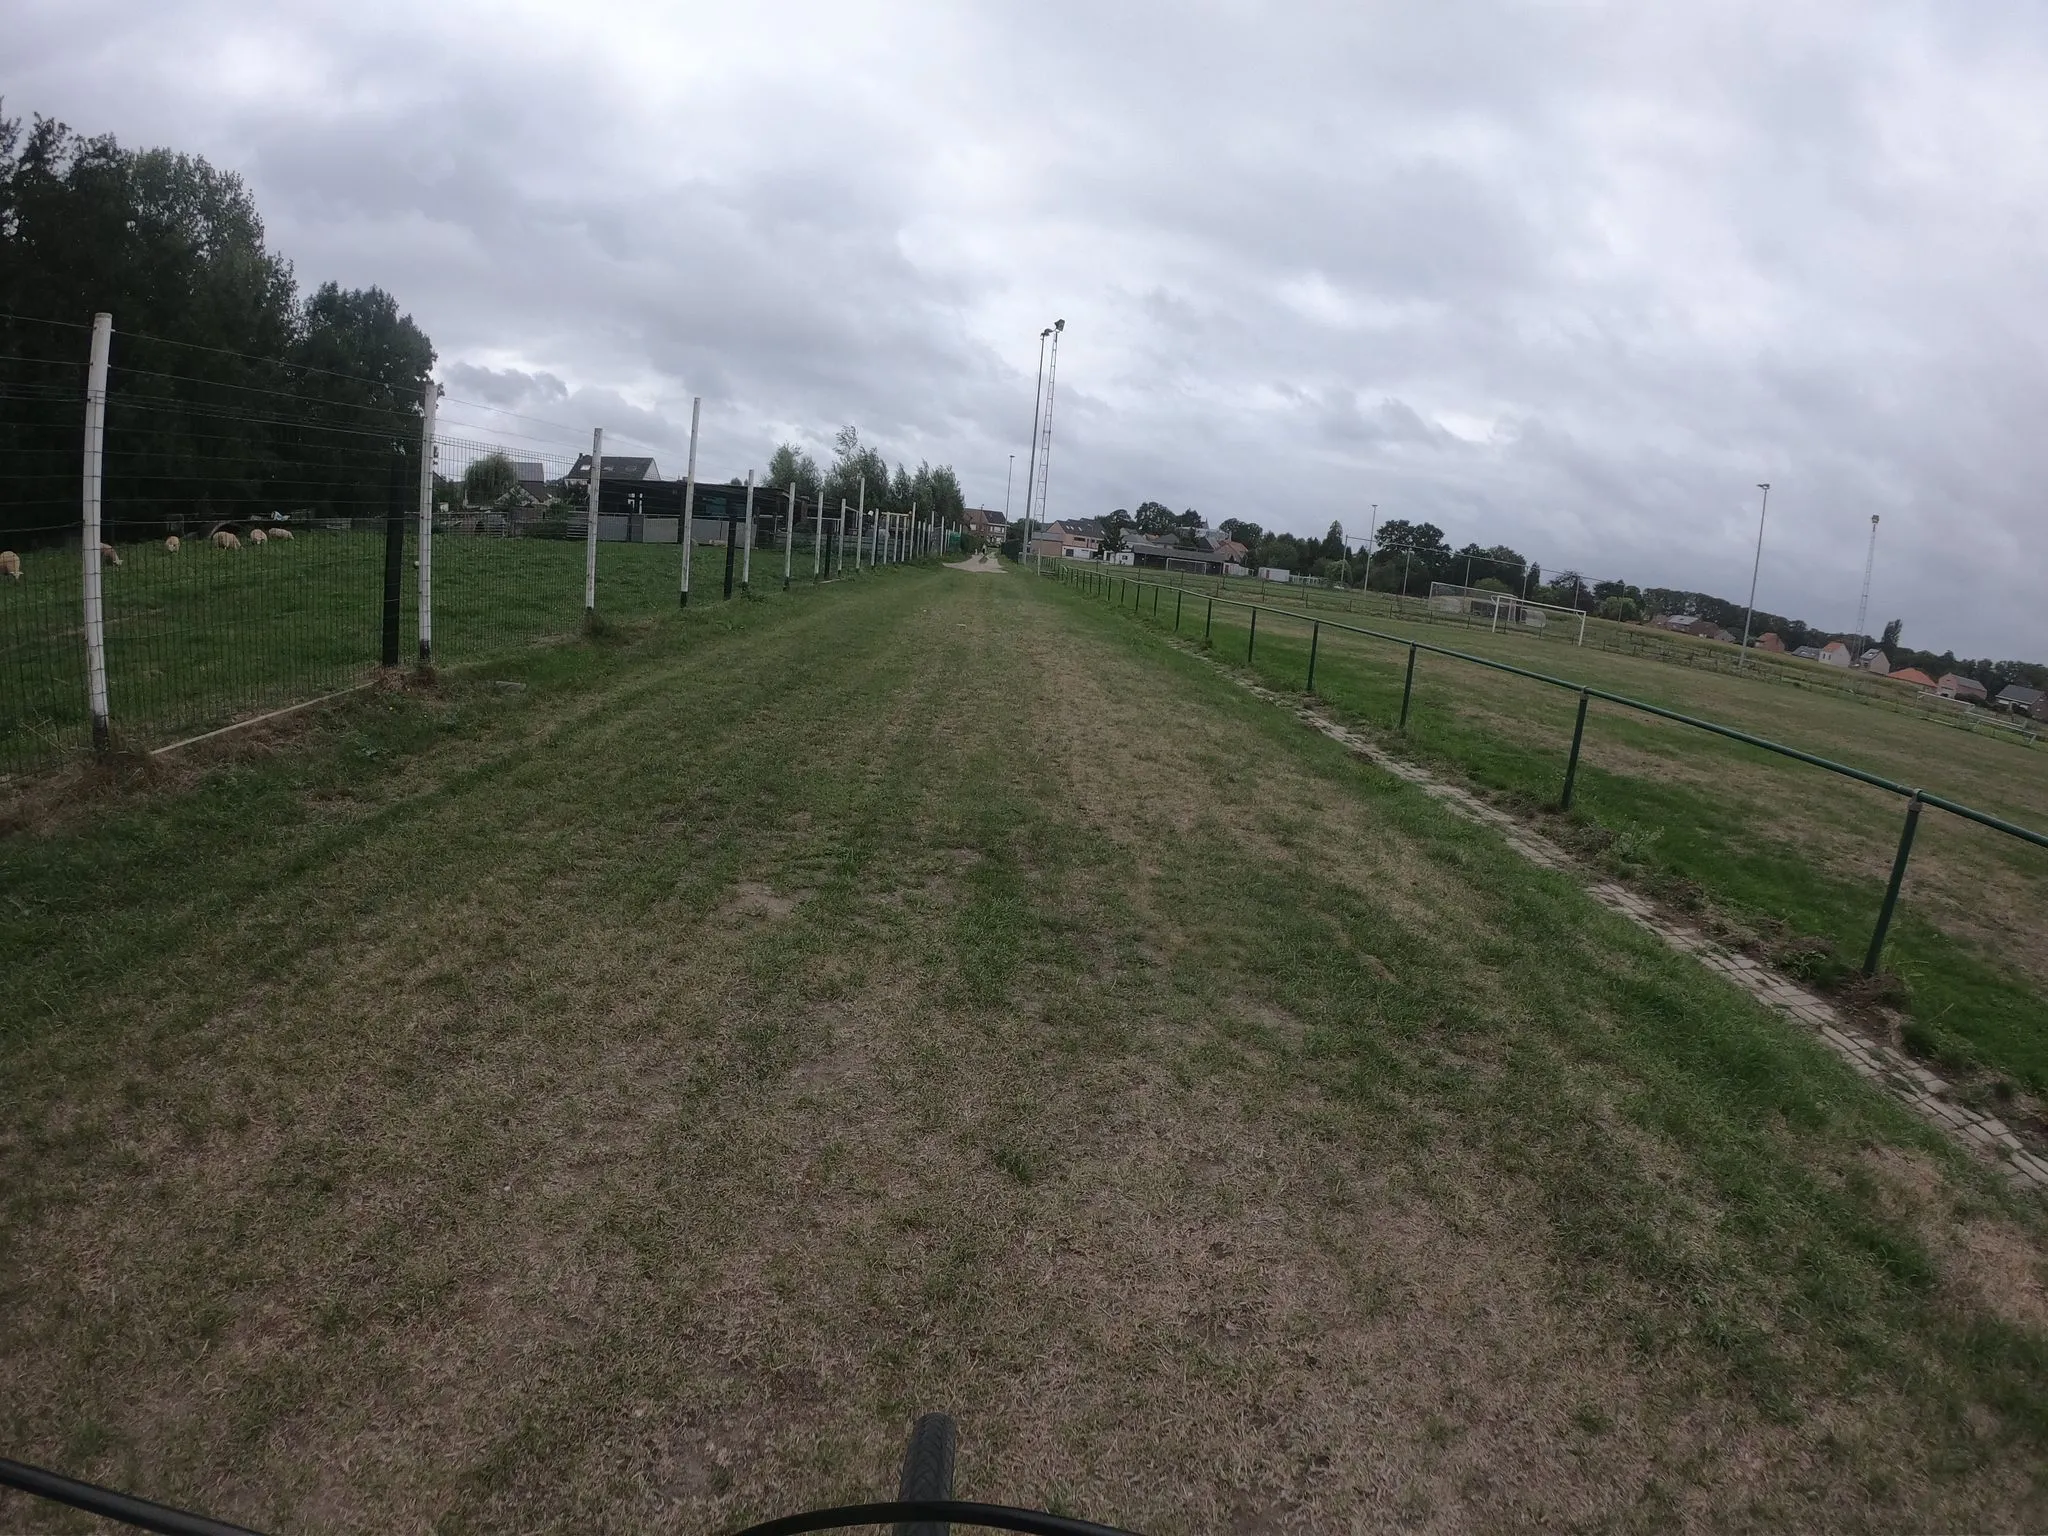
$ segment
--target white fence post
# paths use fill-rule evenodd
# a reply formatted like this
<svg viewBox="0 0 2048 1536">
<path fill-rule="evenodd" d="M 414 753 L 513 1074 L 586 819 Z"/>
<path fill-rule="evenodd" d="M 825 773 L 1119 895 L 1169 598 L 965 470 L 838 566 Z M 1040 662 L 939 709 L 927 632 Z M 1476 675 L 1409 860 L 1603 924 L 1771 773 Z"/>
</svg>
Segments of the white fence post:
<svg viewBox="0 0 2048 1536">
<path fill-rule="evenodd" d="M 866 535 L 865 502 L 865 480 L 863 475 L 859 481 L 859 485 L 855 525 L 855 568 L 856 574 L 862 568 L 862 548 Z"/>
<path fill-rule="evenodd" d="M 418 642 L 419 664 L 423 669 L 432 665 L 432 544 L 434 496 L 435 423 L 441 386 L 430 379 L 423 385 L 418 547 Z"/>
<path fill-rule="evenodd" d="M 111 326 L 111 314 L 96 313 L 91 334 L 86 398 L 82 503 L 83 615 L 88 667 L 88 699 L 94 752 L 103 755 L 112 748 L 104 644 L 104 619 L 101 552 L 103 452 Z"/>
<path fill-rule="evenodd" d="M 603 429 L 597 427 L 593 432 L 590 474 L 588 480 L 588 510 L 586 540 L 586 582 L 585 605 L 586 621 L 594 619 L 597 573 L 598 527 L 601 487 Z"/>
<path fill-rule="evenodd" d="M 745 530 L 742 557 L 741 587 L 743 594 L 750 591 L 751 557 L 755 541 L 754 518 L 754 471 L 750 469 L 747 476 L 745 506 Z"/>
<path fill-rule="evenodd" d="M 823 519 L 826 504 L 824 492 L 821 485 L 814 520 L 814 582 L 820 579 L 822 571 Z"/>
<path fill-rule="evenodd" d="M 844 563 L 848 504 L 842 496 L 835 531 L 835 557 L 837 573 L 840 577 L 845 574 Z"/>
<path fill-rule="evenodd" d="M 792 572 L 793 536 L 797 491 L 796 485 L 793 480 L 787 492 L 787 505 L 785 521 L 784 550 L 785 557 L 782 584 L 785 591 L 790 588 Z"/>
<path fill-rule="evenodd" d="M 682 553 L 679 606 L 686 608 L 689 600 L 694 549 L 694 492 L 701 397 L 693 397 L 691 433 L 686 474 L 685 497 L 680 529 Z"/>
</svg>

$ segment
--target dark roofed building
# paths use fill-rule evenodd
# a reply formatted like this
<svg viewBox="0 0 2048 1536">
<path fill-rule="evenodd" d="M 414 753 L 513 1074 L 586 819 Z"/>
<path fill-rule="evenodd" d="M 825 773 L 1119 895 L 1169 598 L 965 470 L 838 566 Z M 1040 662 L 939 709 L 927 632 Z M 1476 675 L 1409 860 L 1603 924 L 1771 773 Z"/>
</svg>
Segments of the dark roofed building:
<svg viewBox="0 0 2048 1536">
<path fill-rule="evenodd" d="M 1007 534 L 1009 523 L 1004 514 L 989 509 L 965 508 L 961 516 L 962 525 L 968 533 L 989 542 L 1000 543 Z"/>
<path fill-rule="evenodd" d="M 630 456 L 618 456 L 606 454 L 603 459 L 602 481 L 657 481 L 661 479 L 656 461 L 652 457 Z M 587 486 L 590 478 L 591 456 L 586 453 L 579 455 L 574 465 L 564 477 L 564 484 L 575 486 Z"/>
<path fill-rule="evenodd" d="M 1998 693 L 1996 702 L 1999 707 L 2013 712 L 2026 714 L 2037 719 L 2048 718 L 2048 707 L 2044 707 L 2044 699 L 2048 699 L 2042 690 L 2019 684 L 2009 684 Z"/>
</svg>

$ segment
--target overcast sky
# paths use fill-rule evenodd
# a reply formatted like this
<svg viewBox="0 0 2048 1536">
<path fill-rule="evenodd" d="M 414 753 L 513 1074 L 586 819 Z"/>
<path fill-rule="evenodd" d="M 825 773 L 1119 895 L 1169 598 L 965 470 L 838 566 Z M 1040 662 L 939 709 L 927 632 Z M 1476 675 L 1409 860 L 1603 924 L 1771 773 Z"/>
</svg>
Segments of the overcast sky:
<svg viewBox="0 0 2048 1536">
<path fill-rule="evenodd" d="M 1362 541 L 1371 508 L 1598 576 L 1745 594 L 1762 480 L 1773 483 L 1758 605 L 1845 628 L 1854 621 L 1870 515 L 1882 515 L 1870 627 L 1903 616 L 1909 644 L 2048 660 L 2048 6 L 1846 4 L 1323 4 L 581 5 L 9 0 L 0 81 L 8 109 L 195 152 L 244 175 L 300 281 L 386 286 L 432 335 L 451 396 L 647 445 L 680 474 L 692 395 L 705 398 L 701 475 L 741 474 L 789 436 L 823 451 L 844 421 L 892 458 L 953 463 L 972 501 L 1001 508 L 1012 453 L 1020 515 L 1040 328 L 1063 317 L 1049 512 L 1088 515 L 1150 499 L 1309 533 L 1339 518 Z M 573 452 L 568 433 L 454 405 L 454 429 L 522 431 Z"/>
</svg>

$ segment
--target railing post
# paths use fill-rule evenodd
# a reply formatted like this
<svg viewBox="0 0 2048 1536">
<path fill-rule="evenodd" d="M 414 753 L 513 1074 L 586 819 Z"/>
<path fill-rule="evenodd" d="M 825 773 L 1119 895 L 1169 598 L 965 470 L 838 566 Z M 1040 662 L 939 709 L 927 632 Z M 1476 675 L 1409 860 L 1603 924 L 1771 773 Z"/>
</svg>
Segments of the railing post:
<svg viewBox="0 0 2048 1536">
<path fill-rule="evenodd" d="M 1319 644 L 1319 622 L 1314 622 L 1312 626 L 1311 651 L 1308 664 L 1305 692 L 1314 694 L 1314 683 Z"/>
<path fill-rule="evenodd" d="M 1247 652 L 1247 666 L 1251 664 L 1255 648 L 1257 622 L 1259 610 L 1255 605 L 1252 610 Z"/>
<path fill-rule="evenodd" d="M 598 533 L 601 498 L 603 429 L 596 427 L 593 431 L 590 472 L 586 488 L 587 514 L 585 544 L 586 581 L 585 585 L 584 612 L 586 624 L 594 621 L 598 562 Z"/>
<path fill-rule="evenodd" d="M 1404 733 L 1408 722 L 1417 654 L 1417 646 L 1410 644 L 1398 728 Z"/>
<path fill-rule="evenodd" d="M 104 756 L 113 747 L 104 645 L 104 600 L 102 580 L 102 512 L 105 412 L 110 351 L 111 315 L 103 312 L 95 315 L 89 346 L 82 471 L 82 616 L 87 655 L 87 684 L 93 751 Z"/>
<path fill-rule="evenodd" d="M 701 397 L 693 397 L 693 403 L 683 503 L 679 526 L 681 553 L 679 584 L 679 608 L 687 608 L 689 603 L 694 552 L 694 498 Z M 728 571 L 727 596 L 730 589 L 730 576 Z M 593 517 L 597 510 L 593 502 Z"/>
<path fill-rule="evenodd" d="M 1207 610 L 1205 615 L 1204 642 L 1210 640 L 1213 617 L 1214 599 L 1212 595 L 1207 601 Z"/>
<path fill-rule="evenodd" d="M 1865 977 L 1875 975 L 1893 916 L 1910 856 L 1922 802 L 1920 791 L 1915 791 L 1910 799 L 1888 884 L 1863 967 Z"/>
<path fill-rule="evenodd" d="M 1585 689 L 1580 689 L 1574 732 L 1559 805 L 1560 810 L 1569 810 L 1572 803 L 1576 774 L 1580 758 L 1582 740 L 1589 704 L 1589 692 Z"/>
<path fill-rule="evenodd" d="M 1177 635 L 1181 618 L 1182 604 L 1184 596 L 1184 589 L 1177 590 L 1174 623 L 1174 631 Z"/>
<path fill-rule="evenodd" d="M 389 669 L 399 664 L 402 574 L 408 492 L 405 455 L 401 449 L 392 453 L 387 511 L 382 614 L 381 665 Z"/>
<path fill-rule="evenodd" d="M 432 550 L 433 546 L 435 423 L 440 386 L 429 378 L 423 385 L 417 545 L 417 575 L 418 597 L 417 630 L 418 663 L 423 670 L 432 666 Z"/>
</svg>

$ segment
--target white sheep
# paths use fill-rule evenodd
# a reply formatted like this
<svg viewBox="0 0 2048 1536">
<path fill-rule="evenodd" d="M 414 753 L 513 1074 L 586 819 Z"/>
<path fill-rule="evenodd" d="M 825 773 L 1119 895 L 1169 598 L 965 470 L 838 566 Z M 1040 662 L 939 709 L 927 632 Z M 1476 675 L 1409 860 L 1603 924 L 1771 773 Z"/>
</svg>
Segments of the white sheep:
<svg viewBox="0 0 2048 1536">
<path fill-rule="evenodd" d="M 282 528 L 273 528 L 268 531 L 267 538 L 272 541 L 289 541 L 294 537 L 289 530 Z"/>
<path fill-rule="evenodd" d="M 103 566 L 109 564 L 119 568 L 122 564 L 121 556 L 111 544 L 102 542 L 99 547 Z"/>
<path fill-rule="evenodd" d="M 237 550 L 241 549 L 241 543 L 237 535 L 231 530 L 224 529 L 215 532 L 212 536 L 212 541 L 215 546 L 223 550 Z"/>
<path fill-rule="evenodd" d="M 250 542 L 255 545 L 263 545 L 267 540 L 267 535 L 261 527 L 251 529 Z"/>
<path fill-rule="evenodd" d="M 0 573 L 5 575 L 14 582 L 19 582 L 22 578 L 22 570 L 20 556 L 12 550 L 0 550 Z"/>
<path fill-rule="evenodd" d="M 167 553 L 172 554 L 178 553 L 181 547 L 181 541 L 178 535 L 171 535 L 164 540 L 164 547 Z"/>
</svg>

